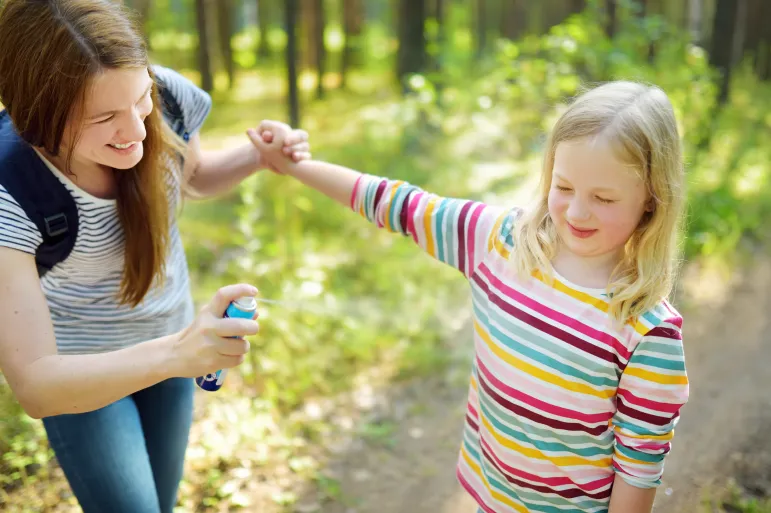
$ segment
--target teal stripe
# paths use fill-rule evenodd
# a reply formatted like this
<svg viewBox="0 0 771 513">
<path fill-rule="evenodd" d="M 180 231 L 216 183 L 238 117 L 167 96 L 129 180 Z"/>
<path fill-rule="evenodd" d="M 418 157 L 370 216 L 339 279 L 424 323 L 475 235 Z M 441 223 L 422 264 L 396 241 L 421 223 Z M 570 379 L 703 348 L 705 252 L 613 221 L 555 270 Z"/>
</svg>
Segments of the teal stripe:
<svg viewBox="0 0 771 513">
<path fill-rule="evenodd" d="M 650 324 L 652 329 L 658 326 L 663 321 L 652 311 L 646 311 L 642 316 L 644 320 Z"/>
<path fill-rule="evenodd" d="M 406 233 L 400 228 L 400 213 L 408 192 L 409 192 L 410 188 L 409 186 L 401 185 L 395 189 L 393 201 L 392 199 L 389 213 L 389 221 L 391 225 L 390 230 L 402 234 Z"/>
<path fill-rule="evenodd" d="M 580 448 L 572 448 L 562 443 L 541 441 L 526 435 L 508 426 L 496 418 L 491 410 L 484 405 L 481 405 L 482 412 L 487 420 L 496 428 L 496 432 L 502 433 L 523 443 L 527 446 L 535 447 L 548 458 L 553 457 L 560 457 L 566 455 L 572 455 L 590 458 L 608 455 L 608 451 L 595 446 Z"/>
<path fill-rule="evenodd" d="M 556 495 L 549 495 L 536 492 L 508 483 L 503 475 L 488 462 L 484 461 L 482 465 L 483 471 L 492 487 L 501 493 L 522 504 L 531 512 L 544 513 L 585 513 L 595 508 L 605 508 L 606 503 L 584 497 L 570 500 Z M 548 502 L 552 504 L 538 504 L 535 502 Z"/>
<path fill-rule="evenodd" d="M 368 182 L 366 190 L 365 199 L 364 210 L 366 218 L 373 223 L 375 220 L 374 215 L 375 207 L 374 203 L 375 193 L 379 184 L 379 180 L 374 180 Z"/>
<path fill-rule="evenodd" d="M 645 355 L 634 353 L 627 367 L 634 365 L 635 366 L 641 365 L 674 371 L 678 371 L 685 372 L 685 362 L 682 360 L 669 360 L 652 356 Z"/>
<path fill-rule="evenodd" d="M 479 394 L 480 402 L 480 406 L 492 411 L 505 422 L 511 426 L 519 426 L 530 435 L 539 437 L 546 440 L 555 439 L 555 431 L 544 429 L 534 425 L 525 423 L 517 416 L 511 414 L 483 392 Z M 613 444 L 615 437 L 613 431 L 609 429 L 602 437 L 593 437 L 587 433 L 574 434 L 560 433 L 559 440 L 568 446 L 573 445 L 595 445 L 607 456 L 612 454 Z"/>
<path fill-rule="evenodd" d="M 550 353 L 561 356 L 578 366 L 589 369 L 598 374 L 604 374 L 604 378 L 583 373 L 576 368 L 576 372 L 583 376 L 587 376 L 586 380 L 597 386 L 618 387 L 618 379 L 616 375 L 614 363 L 598 359 L 589 359 L 581 350 L 570 347 L 565 343 L 556 343 L 548 338 L 526 330 L 508 314 L 503 314 L 498 308 L 490 308 L 489 316 L 491 321 L 509 331 L 518 339 L 532 341 L 532 344 Z M 499 331 L 501 338 L 511 342 L 511 348 L 519 351 L 518 346 L 526 347 Z M 579 377 L 579 376 L 569 372 L 570 376 Z M 571 366 L 567 368 L 575 368 Z"/>
<path fill-rule="evenodd" d="M 434 239 L 436 247 L 436 251 L 437 259 L 442 262 L 447 262 L 447 256 L 445 250 L 445 233 L 444 222 L 445 216 L 449 217 L 448 209 L 449 205 L 447 200 L 440 200 L 434 212 L 431 224 L 434 228 L 436 233 Z"/>
<path fill-rule="evenodd" d="M 638 420 L 617 412 L 613 419 L 613 423 L 617 428 L 621 428 L 627 432 L 635 434 L 637 436 L 644 436 L 649 434 L 653 434 L 659 436 L 670 432 L 673 428 L 674 421 L 670 421 L 666 426 L 657 426 L 657 430 L 653 432 L 648 428 L 641 427 Z"/>
<path fill-rule="evenodd" d="M 616 444 L 616 451 L 620 453 L 629 459 L 636 460 L 650 464 L 658 464 L 664 460 L 665 455 L 661 454 L 652 454 L 644 452 L 632 450 L 620 444 Z"/>
<path fill-rule="evenodd" d="M 570 365 L 558 361 L 526 346 L 509 337 L 490 323 L 486 323 L 490 335 L 498 342 L 504 345 L 508 348 L 564 376 L 569 376 L 580 380 L 597 388 L 613 388 L 618 386 L 617 380 L 609 378 L 598 377 L 592 376 Z"/>
<path fill-rule="evenodd" d="M 683 350 L 682 346 L 679 342 L 670 344 L 643 340 L 638 346 L 638 348 L 642 346 L 645 351 L 649 352 L 682 357 L 683 355 Z"/>
</svg>

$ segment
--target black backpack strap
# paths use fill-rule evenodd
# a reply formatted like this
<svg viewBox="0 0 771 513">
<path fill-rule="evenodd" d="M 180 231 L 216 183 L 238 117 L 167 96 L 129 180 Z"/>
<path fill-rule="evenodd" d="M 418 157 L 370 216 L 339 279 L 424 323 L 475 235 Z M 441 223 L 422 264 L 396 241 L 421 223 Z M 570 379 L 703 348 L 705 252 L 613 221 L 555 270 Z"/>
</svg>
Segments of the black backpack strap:
<svg viewBox="0 0 771 513">
<path fill-rule="evenodd" d="M 177 100 L 171 92 L 160 76 L 156 76 L 162 105 L 162 112 L 166 122 L 170 125 L 174 132 L 186 142 L 188 142 L 190 135 L 187 131 L 185 125 L 183 112 Z"/>
<path fill-rule="evenodd" d="M 71 193 L 38 156 L 33 149 L 18 136 L 5 110 L 0 115 L 0 183 L 18 203 L 41 233 L 43 239 L 36 253 L 37 270 L 41 278 L 54 266 L 68 257 L 74 247 L 79 225 L 77 205 Z"/>
</svg>

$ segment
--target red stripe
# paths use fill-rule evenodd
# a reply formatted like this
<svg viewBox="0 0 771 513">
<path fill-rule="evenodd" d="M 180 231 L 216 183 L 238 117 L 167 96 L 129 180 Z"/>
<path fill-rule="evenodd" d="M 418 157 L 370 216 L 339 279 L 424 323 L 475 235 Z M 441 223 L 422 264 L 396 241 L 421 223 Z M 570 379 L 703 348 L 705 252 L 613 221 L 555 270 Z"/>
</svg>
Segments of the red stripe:
<svg viewBox="0 0 771 513">
<path fill-rule="evenodd" d="M 679 412 L 683 405 L 679 404 L 665 403 L 639 397 L 628 390 L 620 387 L 617 392 L 617 395 L 622 396 L 626 402 L 630 407 L 634 405 L 665 413 L 675 414 Z"/>
<path fill-rule="evenodd" d="M 490 397 L 502 407 L 517 416 L 525 418 L 537 424 L 553 428 L 573 432 L 585 432 L 598 437 L 608 431 L 608 424 L 590 427 L 577 422 L 569 422 L 552 419 L 536 413 L 529 409 L 512 402 L 498 394 L 494 389 L 487 384 L 480 374 L 478 381 L 480 387 Z"/>
<path fill-rule="evenodd" d="M 545 306 L 531 299 L 502 283 L 500 279 L 495 277 L 487 266 L 482 264 L 473 278 L 477 284 L 485 293 L 490 301 L 507 314 L 543 332 L 584 352 L 616 365 L 620 369 L 626 366 L 619 360 L 619 355 L 588 342 L 576 336 L 526 312 L 514 305 L 503 300 L 501 296 L 510 298 L 525 306 L 537 311 L 552 320 L 581 332 L 606 345 L 611 345 L 620 352 L 623 347 L 620 343 L 615 345 L 615 339 L 606 333 L 598 331 L 583 324 L 577 319 L 560 313 Z M 480 277 L 481 272 L 501 294 L 495 294 L 491 289 Z M 629 353 L 624 347 L 622 356 L 628 361 Z"/>
<path fill-rule="evenodd" d="M 517 472 L 511 467 L 507 466 L 494 455 L 485 441 L 482 439 L 482 453 L 487 461 L 497 469 L 504 477 L 509 482 L 521 488 L 536 491 L 543 494 L 552 495 L 556 495 L 568 499 L 572 499 L 580 497 L 588 497 L 597 500 L 603 500 L 609 498 L 612 491 L 610 487 L 600 492 L 594 493 L 590 493 L 574 487 L 562 490 L 558 490 L 550 486 L 541 486 L 512 477 L 508 472 Z M 576 486 L 572 481 L 567 480 L 571 485 Z M 612 474 L 609 480 L 613 480 Z M 536 475 L 532 477 L 539 479 Z"/>
<path fill-rule="evenodd" d="M 456 470 L 456 476 L 462 486 L 472 497 L 477 503 L 481 509 L 485 511 L 485 513 L 495 513 L 497 512 L 485 504 L 478 492 L 474 489 L 472 485 L 466 481 L 461 472 L 459 466 Z"/>
<path fill-rule="evenodd" d="M 561 407 L 553 405 L 535 398 L 505 384 L 494 376 L 492 373 L 480 360 L 478 364 L 478 368 L 485 376 L 488 381 L 496 388 L 501 391 L 507 396 L 524 403 L 533 408 L 552 415 L 576 420 L 590 424 L 606 424 L 613 417 L 613 412 L 604 412 L 593 414 L 587 414 Z"/>
<path fill-rule="evenodd" d="M 457 257 L 458 265 L 458 269 L 467 276 L 469 275 L 466 269 L 466 248 L 465 225 L 465 220 L 471 206 L 471 202 L 466 202 L 461 209 L 457 221 L 456 232 L 458 243 L 458 253 Z"/>
<path fill-rule="evenodd" d="M 663 416 L 651 414 L 635 409 L 627 404 L 621 396 L 617 396 L 617 411 L 632 418 L 657 426 L 667 426 L 672 420 L 672 416 Z"/>
</svg>

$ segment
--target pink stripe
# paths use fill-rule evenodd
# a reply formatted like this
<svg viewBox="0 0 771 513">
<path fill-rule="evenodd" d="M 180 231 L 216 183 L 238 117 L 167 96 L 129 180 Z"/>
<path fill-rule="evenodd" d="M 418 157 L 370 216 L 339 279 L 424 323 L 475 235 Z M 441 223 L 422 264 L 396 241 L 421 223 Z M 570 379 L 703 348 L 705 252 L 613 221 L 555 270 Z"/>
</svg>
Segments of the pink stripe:
<svg viewBox="0 0 771 513">
<path fill-rule="evenodd" d="M 544 316 L 554 324 L 558 323 L 564 326 L 570 326 L 594 341 L 602 343 L 602 349 L 608 351 L 611 346 L 618 355 L 628 361 L 631 355 L 628 349 L 615 338 L 609 334 L 590 327 L 583 323 L 576 323 L 577 317 L 566 315 L 528 297 L 502 282 L 487 266 L 482 265 L 479 270 L 487 279 L 491 285 L 490 293 L 494 293 L 493 287 L 501 292 L 497 296 L 502 299 L 511 299 L 532 310 Z"/>
<path fill-rule="evenodd" d="M 637 406 L 641 406 L 652 411 L 660 413 L 665 412 L 665 413 L 676 414 L 681 409 L 682 405 L 680 402 L 676 404 L 660 402 L 640 397 L 634 394 L 626 388 L 619 387 L 617 394 L 621 396 L 629 404 L 633 404 Z"/>
<path fill-rule="evenodd" d="M 485 499 L 489 500 L 492 504 L 492 499 L 489 495 L 488 489 L 484 486 L 484 482 L 474 473 L 472 469 L 468 468 L 468 467 L 464 460 L 461 465 L 459 465 L 456 471 L 456 475 L 461 485 L 477 503 L 481 509 L 487 513 L 495 513 L 497 512 L 487 505 L 476 488 L 469 483 L 463 475 L 463 471 L 467 469 L 476 479 L 481 481 L 479 487 L 482 491 L 487 492 Z"/>
<path fill-rule="evenodd" d="M 414 241 L 419 244 L 419 240 L 414 221 L 416 216 L 416 213 L 420 199 L 423 197 L 424 193 L 420 192 L 416 192 L 411 195 L 409 199 L 407 223 L 407 231 L 411 234 Z"/>
<path fill-rule="evenodd" d="M 485 204 L 477 203 L 473 208 L 469 221 L 469 227 L 466 233 L 466 245 L 468 269 L 460 269 L 466 276 L 470 276 L 475 270 L 475 254 L 476 232 L 479 218 L 484 210 Z"/>
<path fill-rule="evenodd" d="M 594 491 L 608 486 L 612 483 L 614 476 L 611 474 L 584 484 L 580 484 L 567 477 L 544 477 L 529 473 L 508 465 L 497 457 L 495 453 L 486 440 L 482 439 L 481 441 L 486 450 L 495 460 L 498 465 L 507 473 L 525 480 L 535 483 L 539 483 L 554 487 L 566 486 L 575 487 L 585 491 Z"/>
<path fill-rule="evenodd" d="M 350 208 L 355 211 L 355 201 L 360 183 L 364 175 L 360 174 L 355 182 L 351 195 L 350 204 Z"/>
<path fill-rule="evenodd" d="M 605 424 L 612 418 L 613 413 L 609 411 L 593 414 L 587 414 L 577 411 L 552 405 L 517 390 L 505 384 L 494 376 L 480 360 L 478 360 L 478 367 L 488 381 L 494 386 L 508 397 L 518 401 L 559 418 L 582 421 L 588 424 Z"/>
<path fill-rule="evenodd" d="M 508 383 L 516 384 L 519 388 L 528 390 L 531 395 L 537 396 L 542 400 L 554 403 L 573 404 L 579 399 L 584 409 L 611 411 L 613 407 L 612 398 L 605 399 L 597 397 L 574 393 L 562 388 L 544 385 L 542 381 L 505 364 L 495 355 L 491 353 L 485 343 L 477 346 L 478 361 L 483 361 L 489 369 Z"/>
</svg>

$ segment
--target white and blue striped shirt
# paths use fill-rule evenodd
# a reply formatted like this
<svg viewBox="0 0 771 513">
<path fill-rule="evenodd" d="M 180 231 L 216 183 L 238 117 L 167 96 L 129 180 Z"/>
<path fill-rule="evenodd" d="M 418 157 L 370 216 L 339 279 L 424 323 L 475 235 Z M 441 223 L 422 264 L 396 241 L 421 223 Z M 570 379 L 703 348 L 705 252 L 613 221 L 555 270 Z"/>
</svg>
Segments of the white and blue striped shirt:
<svg viewBox="0 0 771 513">
<path fill-rule="evenodd" d="M 192 321 L 194 314 L 186 259 L 176 219 L 176 213 L 179 200 L 181 171 L 178 160 L 169 159 L 169 166 L 176 166 L 170 192 L 173 200 L 170 205 L 170 246 L 166 264 L 166 275 L 164 285 L 152 287 L 141 304 L 135 307 L 121 304 L 118 299 L 124 260 L 124 236 L 118 217 L 116 200 L 97 198 L 80 189 L 41 156 L 41 158 L 72 194 L 78 207 L 79 227 L 76 242 L 68 258 L 51 269 L 40 281 L 49 306 L 59 354 L 79 354 L 112 351 L 179 331 Z M 43 240 L 40 232 L 13 197 L 0 184 L 0 245 L 32 254 Z M 154 65 L 153 70 L 177 100 L 182 110 L 186 131 L 192 134 L 199 130 L 211 108 L 210 97 L 186 78 L 167 68 Z"/>
</svg>

